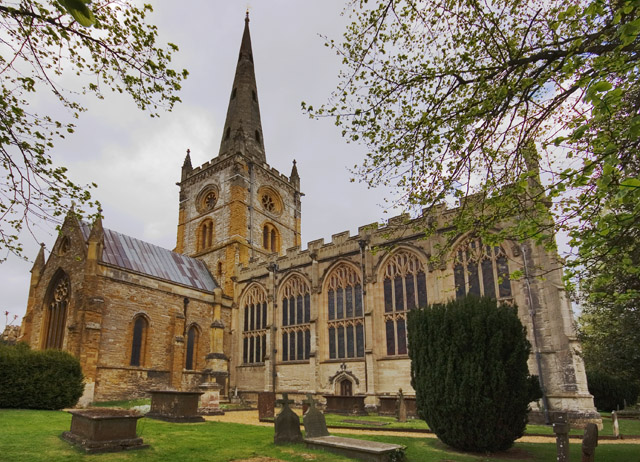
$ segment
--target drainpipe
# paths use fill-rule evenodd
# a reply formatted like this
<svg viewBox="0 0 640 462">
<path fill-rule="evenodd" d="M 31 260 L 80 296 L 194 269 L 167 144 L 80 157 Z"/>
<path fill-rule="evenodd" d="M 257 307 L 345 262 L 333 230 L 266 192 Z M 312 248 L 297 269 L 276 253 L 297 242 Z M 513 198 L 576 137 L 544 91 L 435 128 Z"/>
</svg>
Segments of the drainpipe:
<svg viewBox="0 0 640 462">
<path fill-rule="evenodd" d="M 538 372 L 538 376 L 539 382 L 543 395 L 542 399 L 545 424 L 550 424 L 549 409 L 549 405 L 543 377 L 541 359 L 541 355 L 538 338 L 538 332 L 536 324 L 536 313 L 532 295 L 526 249 L 524 245 L 520 243 L 520 248 L 523 256 L 525 280 L 527 288 L 527 292 L 529 305 L 529 314 L 531 319 L 533 335 L 533 341 L 536 361 Z"/>
</svg>

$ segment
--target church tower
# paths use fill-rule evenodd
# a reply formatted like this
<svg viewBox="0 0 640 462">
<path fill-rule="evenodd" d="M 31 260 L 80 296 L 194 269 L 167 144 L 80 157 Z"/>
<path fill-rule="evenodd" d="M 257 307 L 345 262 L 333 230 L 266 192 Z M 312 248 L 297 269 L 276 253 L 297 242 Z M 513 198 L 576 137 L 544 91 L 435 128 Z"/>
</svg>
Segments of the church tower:
<svg viewBox="0 0 640 462">
<path fill-rule="evenodd" d="M 267 165 L 262 129 L 249 26 L 249 17 L 247 12 L 240 50 L 219 152 L 215 158 L 199 167 L 193 168 L 189 150 L 182 166 L 177 239 L 176 251 L 203 260 L 226 293 L 232 293 L 232 277 L 238 264 L 247 264 L 251 261 L 267 259 L 272 254 L 284 254 L 287 248 L 300 246 L 301 214 L 300 180 L 294 160 L 289 178 Z"/>
</svg>

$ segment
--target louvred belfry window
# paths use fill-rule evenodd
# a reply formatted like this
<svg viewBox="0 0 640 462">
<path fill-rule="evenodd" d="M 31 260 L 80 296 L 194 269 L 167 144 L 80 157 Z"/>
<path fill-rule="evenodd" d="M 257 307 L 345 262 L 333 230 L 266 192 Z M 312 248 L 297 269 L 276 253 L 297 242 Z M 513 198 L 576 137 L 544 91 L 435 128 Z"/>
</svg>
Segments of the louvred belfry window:
<svg viewBox="0 0 640 462">
<path fill-rule="evenodd" d="M 282 322 L 281 332 L 282 348 L 282 361 L 289 361 L 308 360 L 310 356 L 311 341 L 310 340 L 310 288 L 308 283 L 299 276 L 295 275 L 287 280 L 283 286 L 281 292 Z"/>
<path fill-rule="evenodd" d="M 248 364 L 252 364 L 263 363 L 266 355 L 267 317 L 267 299 L 266 292 L 260 286 L 253 286 L 245 296 L 243 300 L 243 363 Z"/>
<path fill-rule="evenodd" d="M 470 239 L 457 248 L 454 264 L 454 276 L 457 299 L 467 294 L 482 295 L 498 299 L 510 298 L 512 294 L 507 257 L 502 247 L 483 245 L 479 239 Z"/>
<path fill-rule="evenodd" d="M 426 275 L 423 264 L 414 253 L 402 250 L 397 252 L 389 259 L 384 268 L 383 290 L 384 294 L 384 316 L 386 339 L 387 355 L 407 355 L 407 331 L 406 327 L 407 317 L 407 312 L 417 307 L 425 307 L 428 302 L 427 296 Z"/>
<path fill-rule="evenodd" d="M 341 264 L 332 271 L 328 278 L 327 291 L 327 308 L 329 351 L 329 359 L 335 359 L 364 357 L 365 344 L 362 293 L 362 284 L 360 275 L 351 265 Z"/>
</svg>

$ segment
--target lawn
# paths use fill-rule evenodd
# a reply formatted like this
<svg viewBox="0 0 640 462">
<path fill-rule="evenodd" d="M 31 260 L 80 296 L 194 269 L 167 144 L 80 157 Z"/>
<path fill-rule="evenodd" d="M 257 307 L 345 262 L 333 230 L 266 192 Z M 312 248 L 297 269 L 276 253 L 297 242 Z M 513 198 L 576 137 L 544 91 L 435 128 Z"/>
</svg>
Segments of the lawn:
<svg viewBox="0 0 640 462">
<path fill-rule="evenodd" d="M 217 462 L 248 459 L 272 458 L 284 461 L 301 462 L 311 460 L 321 462 L 350 460 L 330 454 L 307 449 L 302 445 L 273 446 L 273 429 L 268 427 L 257 427 L 238 424 L 211 422 L 192 424 L 173 424 L 144 418 L 138 422 L 138 433 L 151 448 L 128 452 L 104 455 L 86 455 L 59 438 L 60 434 L 70 428 L 70 414 L 58 411 L 0 410 L 0 459 L 4 462 L 38 462 L 151 461 L 178 460 L 182 462 L 200 461 Z M 533 462 L 545 462 L 555 460 L 555 444 L 517 444 L 509 451 L 493 456 L 465 454 L 454 451 L 432 438 L 413 438 L 376 435 L 361 438 L 407 445 L 407 462 L 439 462 L 443 461 L 478 462 L 527 460 Z M 598 462 L 612 462 L 617 461 L 640 462 L 640 448 L 636 444 L 609 445 L 598 446 L 596 454 Z M 580 460 L 580 440 L 571 443 L 571 460 Z"/>
<path fill-rule="evenodd" d="M 417 419 L 409 419 L 403 423 L 397 422 L 396 417 L 371 415 L 367 416 L 348 416 L 333 414 L 325 414 L 327 425 L 350 427 L 357 428 L 367 426 L 365 422 L 375 422 L 384 423 L 385 425 L 377 427 L 383 429 L 413 429 L 428 430 L 428 425 L 423 420 Z M 619 419 L 619 426 L 621 435 L 634 436 L 640 436 L 640 419 Z M 539 425 L 527 425 L 526 434 L 534 435 L 538 434 L 545 435 L 553 435 L 553 430 L 551 426 Z M 599 433 L 600 436 L 613 436 L 613 431 L 611 417 L 611 413 L 601 413 L 603 420 L 603 428 Z M 571 435 L 582 435 L 584 430 L 576 428 L 571 430 Z"/>
</svg>

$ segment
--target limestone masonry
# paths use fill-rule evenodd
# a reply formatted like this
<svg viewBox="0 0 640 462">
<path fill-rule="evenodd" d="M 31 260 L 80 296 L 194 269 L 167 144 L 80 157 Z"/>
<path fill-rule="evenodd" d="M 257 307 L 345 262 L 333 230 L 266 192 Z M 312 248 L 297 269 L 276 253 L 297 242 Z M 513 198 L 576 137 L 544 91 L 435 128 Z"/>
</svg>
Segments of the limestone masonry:
<svg viewBox="0 0 640 462">
<path fill-rule="evenodd" d="M 80 359 L 86 379 L 84 402 L 128 399 L 145 395 L 149 389 L 195 390 L 203 382 L 218 382 L 223 396 L 234 394 L 253 401 L 263 390 L 289 394 L 299 401 L 306 395 L 363 396 L 369 409 L 379 405 L 381 396 L 395 395 L 401 387 L 406 395 L 414 395 L 410 382 L 410 362 L 407 352 L 406 319 L 410 309 L 472 293 L 516 304 L 532 345 L 529 369 L 541 377 L 546 398 L 538 404 L 537 412 L 567 411 L 574 422 L 600 421 L 588 389 L 570 304 L 561 279 L 561 264 L 557 256 L 532 243 L 505 242 L 497 247 L 486 246 L 472 235 L 460 235 L 449 258 L 436 266 L 430 262 L 455 211 L 443 209 L 426 211 L 439 230 L 425 239 L 423 221 L 397 217 L 381 228 L 374 224 L 361 227 L 355 237 L 346 232 L 334 234 L 330 243 L 317 239 L 301 249 L 301 189 L 295 161 L 288 177 L 270 167 L 265 153 L 247 16 L 219 154 L 204 165 L 193 168 L 188 152 L 181 171 L 176 249 L 172 252 L 105 228 L 100 220 L 88 225 L 69 214 L 47 258 L 43 246 L 33 266 L 27 310 L 20 335 L 35 348 L 65 349 Z M 514 281 L 508 276 L 518 270 L 528 276 Z"/>
</svg>

